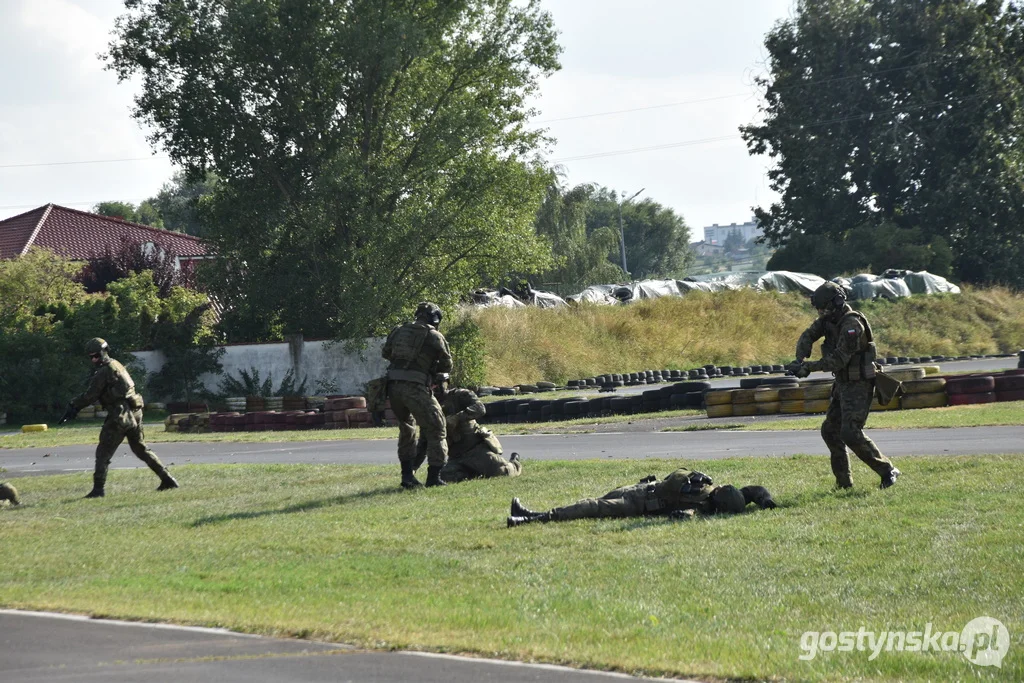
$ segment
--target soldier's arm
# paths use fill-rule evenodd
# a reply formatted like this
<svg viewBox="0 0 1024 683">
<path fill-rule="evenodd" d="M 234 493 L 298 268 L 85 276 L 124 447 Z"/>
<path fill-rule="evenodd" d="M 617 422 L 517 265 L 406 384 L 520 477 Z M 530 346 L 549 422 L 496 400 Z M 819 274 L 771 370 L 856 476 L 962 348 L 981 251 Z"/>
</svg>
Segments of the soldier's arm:
<svg viewBox="0 0 1024 683">
<path fill-rule="evenodd" d="M 451 353 L 446 339 L 438 332 L 434 331 L 431 335 L 432 342 L 436 344 L 437 355 L 432 372 L 437 373 L 451 372 L 453 366 Z"/>
<path fill-rule="evenodd" d="M 390 361 L 392 357 L 393 342 L 394 330 L 388 336 L 382 349 L 381 356 L 386 360 Z"/>
<path fill-rule="evenodd" d="M 465 421 L 482 418 L 486 413 L 486 409 L 475 393 L 467 389 L 459 389 L 456 393 L 456 404 L 458 411 L 456 414 L 460 419 Z"/>
<path fill-rule="evenodd" d="M 818 317 L 802 334 L 797 341 L 795 357 L 799 362 L 810 356 L 814 342 L 824 336 L 824 321 Z"/>
<path fill-rule="evenodd" d="M 109 364 L 99 368 L 95 371 L 90 379 L 89 385 L 85 392 L 72 400 L 70 405 L 77 411 L 89 405 L 95 404 L 99 399 L 107 383 L 109 371 Z"/>
<path fill-rule="evenodd" d="M 821 360 L 806 364 L 813 370 L 822 370 L 835 372 L 845 369 L 853 356 L 860 348 L 861 339 L 865 333 L 864 327 L 856 317 L 850 316 L 841 321 L 840 330 L 840 338 L 835 349 L 824 351 Z"/>
</svg>

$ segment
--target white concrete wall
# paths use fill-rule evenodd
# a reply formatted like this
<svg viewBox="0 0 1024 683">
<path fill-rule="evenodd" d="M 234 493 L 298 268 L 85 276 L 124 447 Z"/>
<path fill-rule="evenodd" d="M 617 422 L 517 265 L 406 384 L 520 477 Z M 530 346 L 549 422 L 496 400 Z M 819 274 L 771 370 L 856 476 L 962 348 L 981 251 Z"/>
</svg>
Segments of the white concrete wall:
<svg viewBox="0 0 1024 683">
<path fill-rule="evenodd" d="M 239 379 L 241 369 L 249 373 L 254 366 L 259 372 L 261 382 L 271 375 L 275 391 L 289 370 L 293 370 L 297 385 L 305 378 L 307 396 L 315 393 L 317 380 L 333 381 L 339 394 L 359 394 L 368 380 L 384 375 L 388 363 L 379 355 L 384 342 L 383 338 L 366 339 L 365 349 L 355 352 L 346 351 L 344 343 L 313 341 L 307 342 L 230 345 L 223 347 L 226 352 L 221 359 L 224 374 Z M 144 366 L 148 373 L 157 372 L 164 364 L 163 352 L 157 351 L 140 351 L 133 354 Z M 222 376 L 209 374 L 202 378 L 207 389 L 217 392 Z"/>
</svg>

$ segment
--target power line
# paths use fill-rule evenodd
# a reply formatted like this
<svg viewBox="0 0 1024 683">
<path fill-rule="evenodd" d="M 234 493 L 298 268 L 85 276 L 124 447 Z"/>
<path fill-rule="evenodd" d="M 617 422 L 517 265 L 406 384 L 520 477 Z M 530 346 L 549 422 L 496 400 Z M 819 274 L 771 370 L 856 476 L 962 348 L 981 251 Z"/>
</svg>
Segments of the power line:
<svg viewBox="0 0 1024 683">
<path fill-rule="evenodd" d="M 627 109 L 578 115 L 535 121 L 531 121 L 532 124 L 544 124 L 572 120 L 635 112 L 640 111 L 681 106 L 738 97 L 749 96 L 751 93 L 735 93 L 737 94 L 726 95 L 672 103 L 652 105 Z"/>
<path fill-rule="evenodd" d="M 47 162 L 16 164 L 6 164 L 0 165 L 0 169 L 37 167 L 90 164 L 103 163 L 112 163 L 129 162 L 162 159 L 166 159 L 166 156 L 154 155 L 145 157 L 114 159 L 103 159 L 72 161 Z"/>
<path fill-rule="evenodd" d="M 735 134 L 731 135 L 691 140 L 647 147 L 596 153 L 572 157 L 551 160 L 552 163 L 557 163 L 605 157 L 652 151 L 724 141 L 736 139 L 741 136 Z"/>
</svg>

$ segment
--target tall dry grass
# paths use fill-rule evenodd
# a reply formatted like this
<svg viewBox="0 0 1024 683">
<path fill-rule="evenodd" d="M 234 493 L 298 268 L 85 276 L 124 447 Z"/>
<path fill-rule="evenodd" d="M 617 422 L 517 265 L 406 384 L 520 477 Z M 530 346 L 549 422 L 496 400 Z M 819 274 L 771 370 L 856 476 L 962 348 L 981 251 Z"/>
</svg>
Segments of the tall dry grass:
<svg viewBox="0 0 1024 683">
<path fill-rule="evenodd" d="M 584 305 L 563 309 L 484 309 L 472 313 L 484 340 L 487 382 L 498 386 L 547 380 L 556 382 L 608 373 L 634 372 L 647 369 L 686 369 L 710 363 L 728 365 L 782 363 L 792 359 L 798 335 L 813 321 L 814 312 L 803 295 L 743 290 L 712 294 L 692 293 L 680 298 L 666 298 L 623 306 Z M 1024 347 L 1024 296 L 1001 288 L 979 289 L 966 288 L 962 295 L 917 296 L 893 302 L 869 302 L 860 307 L 870 319 L 881 355 L 956 355 L 1010 352 Z"/>
</svg>

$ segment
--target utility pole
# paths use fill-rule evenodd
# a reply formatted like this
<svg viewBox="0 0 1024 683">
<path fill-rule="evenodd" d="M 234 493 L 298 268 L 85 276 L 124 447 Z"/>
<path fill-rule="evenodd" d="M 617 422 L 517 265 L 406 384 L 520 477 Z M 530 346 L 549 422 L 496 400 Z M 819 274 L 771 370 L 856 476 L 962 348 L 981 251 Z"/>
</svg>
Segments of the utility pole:
<svg viewBox="0 0 1024 683">
<path fill-rule="evenodd" d="M 626 254 L 625 250 L 622 214 L 622 205 L 628 202 L 635 198 L 643 192 L 645 188 L 641 188 L 641 189 L 628 198 L 619 203 L 618 207 L 620 235 L 620 248 L 621 252 L 622 268 L 628 277 L 629 273 L 627 266 Z"/>
</svg>

